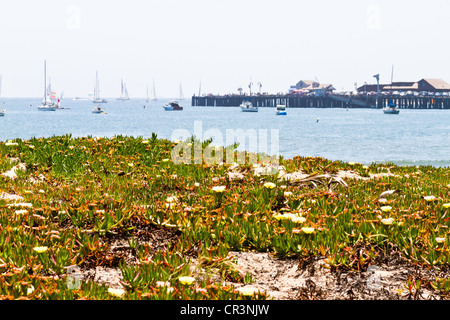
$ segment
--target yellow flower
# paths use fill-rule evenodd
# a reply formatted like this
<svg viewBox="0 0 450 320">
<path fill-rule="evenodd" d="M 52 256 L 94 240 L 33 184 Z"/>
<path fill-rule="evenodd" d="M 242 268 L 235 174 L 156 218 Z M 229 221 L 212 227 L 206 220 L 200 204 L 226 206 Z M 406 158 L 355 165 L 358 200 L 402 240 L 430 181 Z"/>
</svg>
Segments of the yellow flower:
<svg viewBox="0 0 450 320">
<path fill-rule="evenodd" d="M 164 162 L 168 162 L 170 160 L 167 158 L 161 160 Z"/>
<path fill-rule="evenodd" d="M 445 238 L 443 237 L 436 237 L 436 239 L 435 239 L 437 243 L 444 243 L 445 242 Z"/>
<path fill-rule="evenodd" d="M 128 166 L 133 167 L 135 165 L 132 163 L 128 163 Z"/>
<path fill-rule="evenodd" d="M 42 253 L 48 250 L 48 247 L 44 246 L 40 246 L 42 247 L 34 247 L 33 250 L 39 253 Z"/>
<path fill-rule="evenodd" d="M 212 191 L 217 192 L 215 193 L 220 193 L 225 191 L 226 187 L 227 186 L 216 186 L 212 188 Z"/>
<path fill-rule="evenodd" d="M 149 141 L 148 140 L 144 140 L 140 143 L 147 144 L 148 144 Z"/>
<path fill-rule="evenodd" d="M 370 168 L 366 165 L 365 166 L 364 164 L 363 169 L 367 169 L 366 170 Z"/>
<path fill-rule="evenodd" d="M 275 184 L 270 182 L 266 182 L 264 185 L 265 188 L 272 189 L 276 187 L 276 186 Z"/>
<path fill-rule="evenodd" d="M 350 162 L 347 164 L 351 165 L 355 165 L 355 162 Z"/>
<path fill-rule="evenodd" d="M 178 278 L 180 282 L 181 283 L 185 285 L 189 285 L 194 284 L 192 283 L 196 280 L 195 279 L 194 277 L 187 276 L 183 276 Z"/>
<path fill-rule="evenodd" d="M 446 208 L 450 208 L 450 203 L 447 203 L 443 204 L 443 207 Z"/>
<path fill-rule="evenodd" d="M 281 220 L 285 218 L 286 217 L 282 214 L 277 214 L 273 216 L 276 220 Z"/>
<path fill-rule="evenodd" d="M 113 288 L 108 288 L 108 293 L 109 293 L 114 296 L 120 297 L 124 295 L 125 291 L 126 290 Z"/>
<path fill-rule="evenodd" d="M 301 228 L 301 229 L 304 233 L 309 234 L 313 233 L 315 230 L 313 227 L 305 227 Z"/>
<path fill-rule="evenodd" d="M 395 218 L 384 218 L 386 219 L 381 219 L 381 222 L 385 225 L 391 225 L 393 223 L 394 219 Z"/>
<path fill-rule="evenodd" d="M 392 210 L 392 207 L 390 206 L 382 206 L 380 209 L 384 212 L 388 212 Z"/>
</svg>

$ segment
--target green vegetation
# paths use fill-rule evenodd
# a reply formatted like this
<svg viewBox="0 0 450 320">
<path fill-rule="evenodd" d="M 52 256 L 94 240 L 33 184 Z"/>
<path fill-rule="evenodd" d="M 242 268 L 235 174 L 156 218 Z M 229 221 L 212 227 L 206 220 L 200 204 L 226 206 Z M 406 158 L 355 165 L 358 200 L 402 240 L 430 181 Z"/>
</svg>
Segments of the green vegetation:
<svg viewBox="0 0 450 320">
<path fill-rule="evenodd" d="M 6 172 L 19 163 L 26 164 L 26 171 L 16 171 L 17 179 L 0 176 L 0 227 L 0 299 L 268 299 L 263 293 L 246 294 L 214 280 L 208 271 L 217 270 L 222 278 L 242 283 L 251 282 L 251 276 L 240 274 L 228 252 L 253 250 L 272 253 L 280 257 L 322 256 L 330 269 L 365 270 L 377 255 L 398 251 L 416 265 L 441 267 L 449 265 L 450 169 L 429 167 L 400 167 L 390 164 L 373 164 L 368 166 L 316 158 L 279 159 L 287 172 L 301 171 L 313 176 L 336 173 L 340 170 L 352 170 L 362 177 L 383 173 L 391 174 L 370 179 L 345 179 L 348 186 L 325 183 L 296 183 L 280 180 L 277 175 L 252 175 L 250 164 L 240 168 L 247 173 L 244 180 L 230 180 L 226 177 L 231 164 L 174 164 L 171 159 L 171 153 L 176 144 L 153 136 L 149 139 L 118 136 L 111 139 L 102 138 L 61 136 L 24 141 L 19 139 L 0 143 L 0 172 Z M 74 288 L 67 270 L 71 265 L 83 269 L 101 266 L 120 267 L 123 290 L 115 290 L 89 280 L 84 280 Z M 155 248 L 140 239 L 153 230 L 165 231 L 171 238 L 163 247 Z M 121 238 L 128 240 L 129 249 L 137 259 L 132 263 L 128 262 L 124 251 L 111 251 L 112 240 Z M 432 285 L 437 290 L 448 292 L 450 279 L 437 279 Z M 384 198 L 378 198 L 386 190 L 397 190 Z M 5 195 L 21 196 L 20 200 L 9 200 Z M 195 267 L 189 258 L 194 256 L 200 263 Z"/>
</svg>

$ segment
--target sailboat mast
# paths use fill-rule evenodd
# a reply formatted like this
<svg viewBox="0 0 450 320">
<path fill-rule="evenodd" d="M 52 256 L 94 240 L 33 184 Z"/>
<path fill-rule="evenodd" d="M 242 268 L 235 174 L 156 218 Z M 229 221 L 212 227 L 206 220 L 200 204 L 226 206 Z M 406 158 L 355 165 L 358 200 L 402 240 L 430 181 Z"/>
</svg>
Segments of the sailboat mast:
<svg viewBox="0 0 450 320">
<path fill-rule="evenodd" d="M 44 60 L 44 101 L 46 101 L 47 90 L 46 79 L 46 60 Z"/>
<path fill-rule="evenodd" d="M 394 65 L 392 65 L 391 78 L 391 86 L 392 88 L 393 80 L 393 75 L 394 69 Z"/>
</svg>

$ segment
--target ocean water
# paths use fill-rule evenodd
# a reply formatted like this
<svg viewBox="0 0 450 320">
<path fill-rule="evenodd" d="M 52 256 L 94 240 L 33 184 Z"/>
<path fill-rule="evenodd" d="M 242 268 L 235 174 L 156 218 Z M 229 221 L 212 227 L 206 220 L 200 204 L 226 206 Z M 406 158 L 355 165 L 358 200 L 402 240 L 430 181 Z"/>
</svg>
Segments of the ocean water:
<svg viewBox="0 0 450 320">
<path fill-rule="evenodd" d="M 29 139 L 33 137 L 50 137 L 54 135 L 70 134 L 74 137 L 90 136 L 99 137 L 111 137 L 115 135 L 133 136 L 147 138 L 156 133 L 158 137 L 174 140 L 187 135 L 194 135 L 203 140 L 212 137 L 214 145 L 229 145 L 243 134 L 246 139 L 242 140 L 238 149 L 279 154 L 286 158 L 297 156 L 319 156 L 334 160 L 357 162 L 365 164 L 376 162 L 390 162 L 401 165 L 431 165 L 437 167 L 450 167 L 450 110 L 412 110 L 402 109 L 399 115 L 385 115 L 381 110 L 363 109 L 333 109 L 297 108 L 287 109 L 288 116 L 276 116 L 274 108 L 259 108 L 259 113 L 242 113 L 239 107 L 192 107 L 190 99 L 178 101 L 184 107 L 183 111 L 165 111 L 162 106 L 168 99 L 145 103 L 145 99 L 133 99 L 126 101 L 119 101 L 114 98 L 101 105 L 108 114 L 92 114 L 91 110 L 95 103 L 85 100 L 62 99 L 62 106 L 67 109 L 50 112 L 38 111 L 36 107 L 42 98 L 1 98 L 0 103 L 7 110 L 6 115 L 0 118 L 0 140 L 4 141 L 16 138 Z M 258 139 L 256 144 L 252 137 Z"/>
</svg>

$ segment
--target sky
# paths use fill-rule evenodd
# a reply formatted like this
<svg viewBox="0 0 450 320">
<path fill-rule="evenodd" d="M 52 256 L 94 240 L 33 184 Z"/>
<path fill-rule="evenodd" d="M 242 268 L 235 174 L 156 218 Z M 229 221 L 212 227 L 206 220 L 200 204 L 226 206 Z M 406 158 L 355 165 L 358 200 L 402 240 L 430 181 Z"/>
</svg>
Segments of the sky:
<svg viewBox="0 0 450 320">
<path fill-rule="evenodd" d="M 249 82 L 253 83 L 252 90 L 273 93 L 284 92 L 301 80 L 317 80 L 322 83 L 331 83 L 339 91 L 349 91 L 366 83 L 376 83 L 373 75 L 380 74 L 380 83 L 390 83 L 394 65 L 393 81 L 417 81 L 423 78 L 440 78 L 450 83 L 450 70 L 448 61 L 450 21 L 450 0 L 371 0 L 310 0 L 129 0 L 125 1 L 105 0 L 18 0 L 0 2 L 0 74 L 2 78 L 1 97 L 38 97 L 43 95 L 45 61 L 53 89 L 67 97 L 85 97 L 93 90 L 96 70 L 99 75 L 101 97 L 119 97 L 121 78 L 126 82 L 130 98 L 146 97 L 146 86 L 152 87 L 154 80 L 157 97 L 178 98 L 180 83 L 185 97 L 200 93 L 224 94 L 237 93 L 240 86 L 248 93 Z"/>
</svg>

